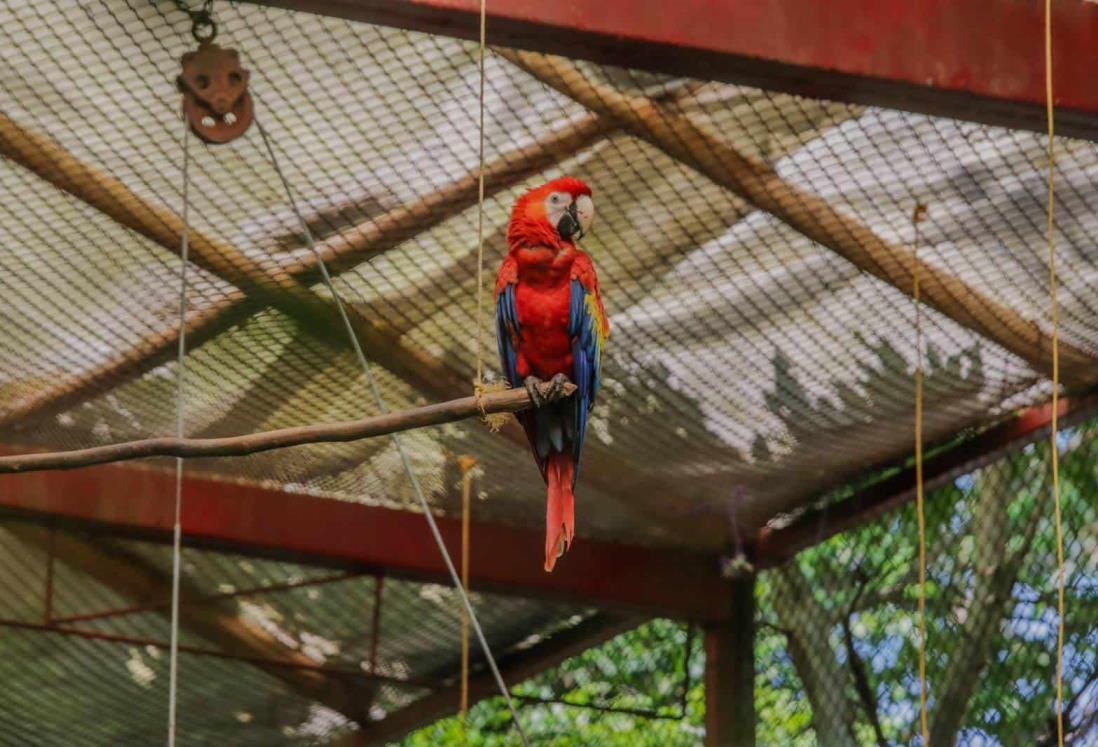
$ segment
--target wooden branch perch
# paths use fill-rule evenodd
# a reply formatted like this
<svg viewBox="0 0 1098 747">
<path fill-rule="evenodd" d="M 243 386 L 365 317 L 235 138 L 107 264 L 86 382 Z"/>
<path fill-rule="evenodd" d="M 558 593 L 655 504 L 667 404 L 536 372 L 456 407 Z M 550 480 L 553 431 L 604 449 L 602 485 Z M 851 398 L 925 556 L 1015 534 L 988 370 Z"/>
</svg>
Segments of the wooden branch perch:
<svg viewBox="0 0 1098 747">
<path fill-rule="evenodd" d="M 519 412 L 532 407 L 528 392 L 523 387 L 497 392 L 485 392 L 479 400 L 472 396 L 413 409 L 350 421 L 287 428 L 239 436 L 218 438 L 180 439 L 169 437 L 148 439 L 70 451 L 0 457 L 0 474 L 58 469 L 70 469 L 104 463 L 150 457 L 237 457 L 275 449 L 314 443 L 345 442 L 391 434 L 416 428 L 447 423 L 485 414 Z M 569 383 L 554 397 L 545 383 L 541 389 L 543 397 L 550 401 L 571 395 L 577 388 Z"/>
<path fill-rule="evenodd" d="M 938 266 L 917 259 L 909 248 L 886 241 L 865 224 L 833 207 L 829 202 L 788 182 L 769 165 L 745 156 L 680 112 L 643 97 L 623 93 L 607 85 L 588 79 L 577 66 L 567 60 L 538 53 L 496 49 L 497 53 L 550 86 L 602 116 L 615 120 L 621 127 L 687 165 L 865 271 L 909 296 L 913 293 L 914 269 L 919 267 L 924 302 L 957 323 L 1001 345 L 1046 375 L 1051 371 L 1051 335 L 1009 307 L 988 296 Z M 1059 345 L 1060 365 L 1065 382 L 1083 387 L 1098 380 L 1098 359 L 1080 347 L 1061 341 Z"/>
</svg>

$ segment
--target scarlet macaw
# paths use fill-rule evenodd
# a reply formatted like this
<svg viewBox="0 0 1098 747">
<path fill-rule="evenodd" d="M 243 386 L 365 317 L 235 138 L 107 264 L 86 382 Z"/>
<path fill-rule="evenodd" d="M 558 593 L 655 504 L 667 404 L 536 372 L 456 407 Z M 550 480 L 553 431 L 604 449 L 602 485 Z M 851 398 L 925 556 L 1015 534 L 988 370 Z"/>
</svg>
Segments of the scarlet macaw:
<svg viewBox="0 0 1098 747">
<path fill-rule="evenodd" d="M 590 411 L 600 386 L 601 354 L 610 331 L 593 262 L 574 242 L 589 230 L 595 213 L 590 189 L 582 180 L 563 176 L 525 194 L 515 204 L 508 230 L 509 252 L 499 271 L 495 293 L 497 337 L 502 369 L 512 386 L 525 386 L 536 407 L 519 415 L 540 470 L 548 486 L 545 569 L 548 573 L 574 539 L 574 488 Z M 578 390 L 567 398 L 546 403 L 536 386 L 547 381 L 554 390 L 569 380 Z"/>
</svg>

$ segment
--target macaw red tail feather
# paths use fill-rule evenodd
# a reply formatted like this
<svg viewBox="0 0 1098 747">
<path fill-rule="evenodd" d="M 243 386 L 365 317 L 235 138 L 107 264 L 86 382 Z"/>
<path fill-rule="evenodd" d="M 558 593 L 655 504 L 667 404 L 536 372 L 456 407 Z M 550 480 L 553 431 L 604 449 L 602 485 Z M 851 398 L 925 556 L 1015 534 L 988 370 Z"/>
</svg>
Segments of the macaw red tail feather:
<svg viewBox="0 0 1098 747">
<path fill-rule="evenodd" d="M 574 536 L 574 506 L 573 483 L 575 468 L 571 452 L 567 451 L 550 453 L 547 466 L 548 488 L 546 529 L 546 552 L 545 569 L 547 573 L 553 570 L 556 561 L 572 543 Z"/>
</svg>

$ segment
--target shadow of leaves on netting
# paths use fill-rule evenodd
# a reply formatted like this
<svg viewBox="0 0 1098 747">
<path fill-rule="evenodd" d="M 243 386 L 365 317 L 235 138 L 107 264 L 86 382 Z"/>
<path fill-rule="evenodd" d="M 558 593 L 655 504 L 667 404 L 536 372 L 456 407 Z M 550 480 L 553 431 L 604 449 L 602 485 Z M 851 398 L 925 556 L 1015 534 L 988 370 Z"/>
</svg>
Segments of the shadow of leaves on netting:
<svg viewBox="0 0 1098 747">
<path fill-rule="evenodd" d="M 852 359 L 860 361 L 857 389 L 845 380 L 835 380 L 831 386 L 832 393 L 814 397 L 793 371 L 791 359 L 779 349 L 772 359 L 775 385 L 765 396 L 767 409 L 785 425 L 788 435 L 784 449 L 793 453 L 776 455 L 770 442 L 760 434 L 752 444 L 752 455 L 758 462 L 771 463 L 787 460 L 798 463 L 793 457 L 799 449 L 831 440 L 847 440 L 872 441 L 879 437 L 873 431 L 893 427 L 896 419 L 910 419 L 914 410 L 914 388 L 912 384 L 910 397 L 896 398 L 896 380 L 911 380 L 913 367 L 890 340 L 871 342 L 856 334 L 853 339 L 861 350 L 850 351 Z M 945 358 L 934 344 L 928 346 L 925 370 L 925 386 L 929 410 L 960 403 L 978 394 L 987 385 L 979 343 Z"/>
</svg>

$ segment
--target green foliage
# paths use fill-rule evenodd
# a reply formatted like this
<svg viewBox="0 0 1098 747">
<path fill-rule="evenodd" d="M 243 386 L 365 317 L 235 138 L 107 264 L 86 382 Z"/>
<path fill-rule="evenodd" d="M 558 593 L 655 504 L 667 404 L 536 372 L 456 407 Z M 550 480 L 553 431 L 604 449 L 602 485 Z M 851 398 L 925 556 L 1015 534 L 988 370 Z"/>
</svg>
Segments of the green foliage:
<svg viewBox="0 0 1098 747">
<path fill-rule="evenodd" d="M 512 688 L 527 734 L 535 744 L 551 747 L 567 747 L 596 744 L 611 747 L 672 747 L 698 744 L 702 738 L 703 690 L 700 680 L 704 661 L 698 636 L 692 636 L 690 658 L 686 658 L 687 630 L 683 625 L 658 619 L 564 662 L 561 666 Z M 510 716 L 501 698 L 484 701 L 470 710 L 465 724 L 457 717 L 446 719 L 417 732 L 402 743 L 406 747 L 425 747 L 443 744 L 465 744 L 477 747 L 507 747 L 520 743 L 510 727 Z M 609 711 L 605 709 L 647 711 L 665 718 Z M 675 718 L 681 714 L 683 689 L 686 684 L 686 718 Z M 537 700 L 560 700 L 577 705 L 539 703 Z"/>
</svg>

